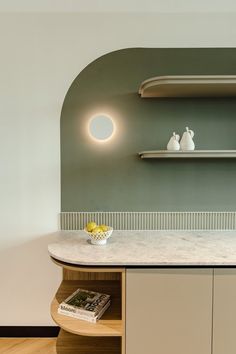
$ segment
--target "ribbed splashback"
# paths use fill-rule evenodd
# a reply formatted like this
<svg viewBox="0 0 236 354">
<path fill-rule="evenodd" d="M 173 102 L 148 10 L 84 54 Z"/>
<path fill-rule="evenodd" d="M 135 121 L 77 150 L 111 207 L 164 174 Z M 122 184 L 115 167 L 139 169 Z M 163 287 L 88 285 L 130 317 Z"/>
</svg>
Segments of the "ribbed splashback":
<svg viewBox="0 0 236 354">
<path fill-rule="evenodd" d="M 64 212 L 60 214 L 61 230 L 81 230 L 90 221 L 95 221 L 98 225 L 103 223 L 111 226 L 117 230 L 236 230 L 236 212 Z"/>
</svg>

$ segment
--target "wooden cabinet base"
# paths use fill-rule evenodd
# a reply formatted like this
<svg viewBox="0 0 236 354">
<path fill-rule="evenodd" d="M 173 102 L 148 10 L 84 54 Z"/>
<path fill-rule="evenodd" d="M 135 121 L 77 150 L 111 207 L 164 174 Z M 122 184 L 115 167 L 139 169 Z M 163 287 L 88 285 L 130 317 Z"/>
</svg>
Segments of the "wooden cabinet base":
<svg viewBox="0 0 236 354">
<path fill-rule="evenodd" d="M 54 320 L 61 328 L 57 341 L 57 353 L 62 354 L 125 354 L 125 295 L 126 273 L 124 268 L 92 268 L 68 265 L 62 262 L 52 260 L 58 265 L 62 267 L 63 271 L 63 280 L 51 304 L 51 315 Z M 70 317 L 58 314 L 58 306 L 63 301 L 78 288 L 109 294 L 111 295 L 111 305 L 97 323 L 92 323 L 80 320 Z"/>
<path fill-rule="evenodd" d="M 56 346 L 57 354 L 73 354 L 77 353 L 84 354 L 121 354 L 121 337 L 93 337 L 81 336 L 69 333 L 61 329 L 58 337 Z"/>
</svg>

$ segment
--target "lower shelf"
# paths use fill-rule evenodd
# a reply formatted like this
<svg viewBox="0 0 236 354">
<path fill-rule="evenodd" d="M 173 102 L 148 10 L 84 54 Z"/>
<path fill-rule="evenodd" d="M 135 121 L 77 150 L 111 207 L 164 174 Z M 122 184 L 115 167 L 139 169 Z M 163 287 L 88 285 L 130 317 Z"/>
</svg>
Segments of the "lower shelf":
<svg viewBox="0 0 236 354">
<path fill-rule="evenodd" d="M 51 315 L 54 321 L 64 330 L 71 333 L 83 336 L 98 336 L 108 337 L 106 336 L 119 337 L 123 335 L 123 328 L 121 316 L 121 285 L 120 281 L 92 280 L 80 281 L 82 280 L 74 281 L 67 281 L 63 280 L 51 304 Z M 111 294 L 111 305 L 99 321 L 95 324 L 58 314 L 57 310 L 60 303 L 64 300 L 78 288 L 82 288 L 103 293 Z"/>
<path fill-rule="evenodd" d="M 112 337 L 106 338 L 100 337 L 94 338 L 96 337 L 89 337 L 81 336 L 69 333 L 61 329 L 59 335 L 57 339 L 56 350 L 57 348 L 57 354 L 71 354 L 75 353 L 88 354 L 121 354 L 121 338 L 117 337 Z"/>
<path fill-rule="evenodd" d="M 183 151 L 174 151 L 162 150 L 158 150 L 156 151 L 144 151 L 139 153 L 139 156 L 143 159 L 148 159 L 153 158 L 157 159 L 164 158 L 236 158 L 236 150 L 205 150 Z"/>
</svg>

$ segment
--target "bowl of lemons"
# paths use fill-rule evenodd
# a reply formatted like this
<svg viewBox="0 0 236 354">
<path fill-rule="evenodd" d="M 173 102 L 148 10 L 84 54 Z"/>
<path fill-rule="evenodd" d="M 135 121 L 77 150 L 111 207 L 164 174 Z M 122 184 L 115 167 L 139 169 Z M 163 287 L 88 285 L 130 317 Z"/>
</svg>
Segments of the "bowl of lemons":
<svg viewBox="0 0 236 354">
<path fill-rule="evenodd" d="M 84 229 L 84 230 L 86 233 L 90 238 L 92 244 L 97 245 L 105 245 L 107 241 L 107 240 L 111 235 L 113 231 L 113 228 L 104 224 L 98 225 L 95 222 L 91 221 L 93 222 L 89 222 Z"/>
</svg>

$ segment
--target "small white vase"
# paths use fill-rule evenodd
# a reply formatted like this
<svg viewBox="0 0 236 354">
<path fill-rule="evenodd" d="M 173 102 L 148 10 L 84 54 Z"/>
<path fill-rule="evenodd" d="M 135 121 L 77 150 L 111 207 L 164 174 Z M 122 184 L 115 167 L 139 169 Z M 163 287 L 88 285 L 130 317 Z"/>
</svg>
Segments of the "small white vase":
<svg viewBox="0 0 236 354">
<path fill-rule="evenodd" d="M 180 136 L 174 132 L 173 131 L 173 135 L 170 139 L 167 145 L 167 150 L 176 151 L 177 151 L 180 149 L 180 145 L 179 142 Z"/>
<path fill-rule="evenodd" d="M 180 146 L 181 150 L 186 151 L 191 151 L 195 149 L 195 145 L 193 141 L 194 132 L 187 127 L 186 128 L 186 132 L 184 132 L 180 142 Z"/>
</svg>

